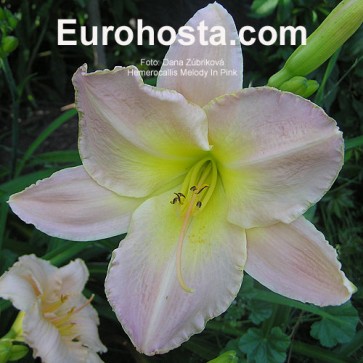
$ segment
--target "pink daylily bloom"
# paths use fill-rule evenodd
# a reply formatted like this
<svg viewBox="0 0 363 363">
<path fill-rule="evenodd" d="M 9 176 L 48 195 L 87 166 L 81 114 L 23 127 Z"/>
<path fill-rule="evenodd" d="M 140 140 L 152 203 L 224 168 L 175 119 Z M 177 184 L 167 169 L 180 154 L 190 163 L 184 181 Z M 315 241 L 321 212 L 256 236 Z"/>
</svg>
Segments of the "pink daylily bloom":
<svg viewBox="0 0 363 363">
<path fill-rule="evenodd" d="M 16 308 L 22 312 L 23 316 L 21 323 L 21 335 L 15 339 L 23 340 L 32 348 L 34 357 L 40 357 L 43 363 L 103 363 L 97 353 L 107 351 L 106 347 L 100 341 L 97 328 L 99 321 L 97 313 L 91 305 L 91 299 L 87 300 L 82 293 L 89 274 L 86 265 L 82 260 L 78 259 L 60 268 L 54 267 L 47 261 L 38 258 L 34 255 L 24 255 L 4 275 L 0 276 L 0 297 L 10 300 Z"/>
<path fill-rule="evenodd" d="M 223 68 L 236 71 L 233 76 L 223 74 L 216 67 L 217 77 L 181 77 L 179 65 L 164 65 L 162 71 L 175 70 L 178 76 L 159 77 L 157 87 L 145 86 L 135 67 L 117 68 L 87 74 L 85 65 L 78 70 L 73 77 L 80 120 L 79 150 L 84 165 L 61 171 L 12 197 L 9 204 L 19 217 L 49 234 L 76 240 L 91 240 L 128 232 L 127 236 L 113 254 L 106 281 L 106 291 L 109 301 L 122 325 L 138 350 L 149 355 L 166 352 L 178 346 L 194 334 L 203 330 L 207 321 L 225 311 L 240 289 L 244 270 L 267 287 L 285 296 L 319 305 L 338 305 L 349 299 L 355 289 L 341 270 L 335 251 L 319 231 L 301 215 L 312 205 L 317 202 L 332 185 L 343 163 L 343 138 L 334 120 L 328 117 L 321 108 L 298 96 L 266 87 L 242 89 L 242 56 L 240 44 L 226 46 L 172 45 L 166 56 L 169 60 L 186 60 L 191 57 L 202 59 L 221 59 L 225 61 Z M 206 26 L 218 24 L 225 27 L 228 39 L 239 39 L 233 20 L 223 7 L 215 3 L 197 12 L 187 24 L 194 26 L 204 19 Z"/>
</svg>

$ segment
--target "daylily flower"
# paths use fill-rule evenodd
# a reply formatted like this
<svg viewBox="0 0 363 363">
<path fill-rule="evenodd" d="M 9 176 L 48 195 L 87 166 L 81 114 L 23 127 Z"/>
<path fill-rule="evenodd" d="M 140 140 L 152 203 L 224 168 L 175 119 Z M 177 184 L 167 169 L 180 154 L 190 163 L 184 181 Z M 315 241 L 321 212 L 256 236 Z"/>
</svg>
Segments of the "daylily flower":
<svg viewBox="0 0 363 363">
<path fill-rule="evenodd" d="M 187 24 L 195 29 L 202 20 L 210 28 L 217 24 L 225 28 L 228 39 L 234 39 L 236 45 L 220 46 L 201 46 L 197 43 L 187 47 L 176 43 L 170 47 L 156 87 L 145 85 L 135 67 L 117 68 L 87 74 L 85 65 L 73 77 L 80 120 L 79 148 L 83 165 L 61 171 L 9 199 L 11 207 L 23 220 L 52 235 L 75 240 L 91 240 L 128 232 L 127 236 L 114 252 L 106 281 L 106 294 L 118 318 L 138 350 L 149 355 L 166 352 L 178 346 L 192 335 L 204 329 L 206 321 L 226 311 L 240 289 L 244 269 L 259 282 L 285 296 L 319 305 L 340 304 L 349 299 L 354 289 L 343 273 L 335 251 L 316 228 L 301 215 L 322 197 L 335 180 L 343 162 L 343 140 L 334 120 L 328 117 L 321 108 L 298 96 L 267 87 L 242 89 L 242 55 L 234 22 L 223 7 L 215 3 L 197 12 Z M 214 67 L 216 75 L 205 77 L 182 77 L 180 70 L 189 58 L 224 61 L 224 65 Z M 201 70 L 198 65 L 187 69 Z"/>
<path fill-rule="evenodd" d="M 54 267 L 49 262 L 31 255 L 21 257 L 0 279 L 0 297 L 10 300 L 16 308 L 23 312 L 22 333 L 17 339 L 22 339 L 33 349 L 34 357 L 40 357 L 44 363 L 93 363 L 102 362 L 96 352 L 106 352 L 106 348 L 100 341 L 97 328 L 99 322 L 97 313 L 92 307 L 87 299 L 82 295 L 82 291 L 88 278 L 88 269 L 82 260 L 78 259 L 61 268 Z"/>
</svg>

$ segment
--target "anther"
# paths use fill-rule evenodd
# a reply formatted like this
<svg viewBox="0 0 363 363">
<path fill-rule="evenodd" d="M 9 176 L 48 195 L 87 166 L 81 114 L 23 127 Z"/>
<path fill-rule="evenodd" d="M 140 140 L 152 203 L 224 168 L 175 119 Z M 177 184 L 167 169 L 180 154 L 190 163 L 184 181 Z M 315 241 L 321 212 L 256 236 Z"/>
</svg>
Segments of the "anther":
<svg viewBox="0 0 363 363">
<path fill-rule="evenodd" d="M 200 202 L 199 200 L 196 204 L 197 207 L 200 208 L 201 208 L 202 204 L 201 200 Z"/>
<path fill-rule="evenodd" d="M 179 204 L 183 204 L 182 200 L 180 199 L 183 198 L 185 199 L 186 198 L 184 194 L 180 192 L 177 193 L 173 193 L 177 196 L 171 201 L 169 202 L 172 204 L 176 204 L 174 203 L 179 202 Z"/>
<path fill-rule="evenodd" d="M 205 185 L 199 189 L 196 194 L 200 194 L 204 189 L 210 187 L 207 185 Z"/>
<path fill-rule="evenodd" d="M 194 191 L 198 189 L 197 188 L 196 186 L 192 186 L 190 189 L 190 191 Z"/>
</svg>

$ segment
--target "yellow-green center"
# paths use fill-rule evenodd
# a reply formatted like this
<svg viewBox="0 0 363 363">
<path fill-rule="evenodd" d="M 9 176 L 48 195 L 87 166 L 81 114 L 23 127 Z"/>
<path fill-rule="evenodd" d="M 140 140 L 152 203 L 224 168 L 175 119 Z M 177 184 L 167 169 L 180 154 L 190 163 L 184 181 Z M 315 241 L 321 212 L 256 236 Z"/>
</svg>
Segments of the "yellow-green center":
<svg viewBox="0 0 363 363">
<path fill-rule="evenodd" d="M 177 278 L 182 288 L 187 292 L 192 292 L 193 290 L 189 288 L 183 279 L 181 265 L 183 241 L 184 241 L 186 233 L 193 217 L 205 208 L 213 193 L 217 183 L 218 172 L 215 162 L 209 158 L 205 158 L 196 163 L 189 171 L 184 180 L 181 191 L 174 193 L 175 195 L 171 202 L 173 204 L 180 205 L 181 214 L 183 221 L 178 240 L 176 262 Z"/>
</svg>

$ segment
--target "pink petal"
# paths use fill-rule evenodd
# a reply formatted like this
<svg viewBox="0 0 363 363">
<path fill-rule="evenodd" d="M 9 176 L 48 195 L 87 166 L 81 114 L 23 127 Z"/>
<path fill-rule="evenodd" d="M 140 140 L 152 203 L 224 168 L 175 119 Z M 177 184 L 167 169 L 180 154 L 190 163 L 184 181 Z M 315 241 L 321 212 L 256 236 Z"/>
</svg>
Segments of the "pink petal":
<svg viewBox="0 0 363 363">
<path fill-rule="evenodd" d="M 81 294 L 88 280 L 89 276 L 89 272 L 86 265 L 83 260 L 77 259 L 64 266 L 56 270 L 56 278 L 61 282 L 60 285 L 61 291 L 59 291 L 59 295 L 64 295 Z"/>
<path fill-rule="evenodd" d="M 180 34 L 177 39 L 170 47 L 165 57 L 158 80 L 157 86 L 176 90 L 182 94 L 189 100 L 201 106 L 205 105 L 211 100 L 221 95 L 233 92 L 242 88 L 242 54 L 241 47 L 237 31 L 233 19 L 230 15 L 222 6 L 215 2 L 200 10 L 188 21 L 186 25 L 194 29 L 195 42 L 191 45 L 185 45 L 179 44 Z M 209 31 L 215 26 L 225 29 L 226 37 L 226 45 L 214 45 L 210 44 L 209 37 L 214 34 Z M 209 45 L 201 45 L 197 29 L 202 20 L 209 29 L 206 33 L 206 39 Z M 199 72 L 203 70 L 207 72 L 206 78 L 202 74 L 184 75 L 180 72 L 184 70 L 194 72 Z M 191 65 L 189 62 L 202 62 L 202 65 Z M 207 64 L 203 65 L 203 62 L 215 62 L 215 65 Z M 236 43 L 231 46 L 230 41 Z M 182 66 L 177 63 L 174 62 L 182 62 Z M 172 72 L 176 73 L 175 77 Z"/>
<path fill-rule="evenodd" d="M 207 136 L 207 122 L 205 114 L 201 108 L 187 102 L 183 96 L 174 91 L 157 89 L 143 84 L 136 68 L 132 67 L 86 73 L 86 66 L 82 66 L 75 74 L 73 80 L 76 91 L 76 103 L 80 116 L 80 126 L 79 149 L 86 170 L 99 184 L 121 195 L 135 197 L 143 197 L 171 183 L 175 185 L 176 181 L 199 159 L 201 154 L 210 149 Z"/>
<path fill-rule="evenodd" d="M 41 358 L 42 362 L 47 363 L 63 363 L 67 362 L 72 363 L 80 363 L 85 362 L 88 354 L 88 349 L 82 346 L 81 343 L 67 343 L 63 340 L 61 335 L 56 327 L 45 319 L 41 310 L 41 306 L 39 304 L 35 304 L 31 309 L 26 312 L 23 322 L 23 334 L 25 342 L 33 349 L 33 356 Z"/>
<path fill-rule="evenodd" d="M 72 321 L 77 325 L 77 333 L 79 334 L 82 345 L 90 349 L 89 354 L 93 351 L 94 352 L 106 352 L 107 348 L 103 345 L 99 337 L 98 329 L 99 321 L 98 315 L 96 310 L 90 305 L 85 306 L 85 307 L 72 317 Z M 80 302 L 80 306 L 87 303 L 86 299 L 84 297 Z M 99 359 L 96 353 L 94 359 Z"/>
<path fill-rule="evenodd" d="M 170 200 L 173 196 L 173 191 L 168 192 L 147 201 L 136 210 L 132 218 L 129 234 L 114 253 L 106 280 L 106 293 L 113 308 L 124 329 L 138 350 L 148 355 L 167 352 L 189 339 L 190 336 L 203 330 L 207 321 L 225 311 L 237 294 L 242 281 L 242 271 L 245 260 L 245 234 L 243 230 L 226 221 L 226 207 L 223 203 L 224 195 L 221 185 L 216 187 L 220 190 L 214 193 L 208 204 L 192 221 L 184 241 L 181 267 L 185 282 L 195 292 L 185 292 L 178 281 L 176 271 L 176 251 L 183 220 L 179 213 L 179 205 L 170 205 Z"/>
<path fill-rule="evenodd" d="M 289 223 L 305 212 L 310 206 L 318 201 L 332 185 L 343 163 L 343 138 L 334 120 L 328 117 L 321 108 L 298 96 L 271 88 L 264 87 L 245 89 L 235 94 L 219 98 L 205 107 L 209 121 L 210 142 L 213 146 L 212 153 L 220 165 L 219 170 L 231 208 L 229 216 L 231 221 L 245 228 L 260 227 L 279 222 Z"/>
<path fill-rule="evenodd" d="M 84 241 L 105 238 L 126 232 L 130 221 L 131 214 L 143 200 L 141 199 L 122 197 L 98 185 L 85 171 L 83 166 L 65 169 L 55 173 L 49 178 L 39 181 L 34 185 L 10 197 L 9 203 L 13 211 L 25 222 L 34 224 L 36 228 L 50 235 L 67 239 Z"/>
<path fill-rule="evenodd" d="M 38 258 L 34 255 L 26 255 L 20 257 L 18 261 L 3 275 L 0 278 L 0 296 L 4 299 L 10 300 L 17 309 L 24 311 L 33 306 L 39 295 L 44 293 L 52 287 L 49 284 L 50 276 L 53 276 L 56 272 L 58 270 L 47 261 Z"/>
<path fill-rule="evenodd" d="M 313 225 L 301 216 L 299 219 L 289 225 L 280 223 L 266 228 L 256 228 L 247 230 L 247 245 L 248 255 L 245 270 L 255 279 L 270 289 L 282 295 L 305 302 L 309 302 L 320 306 L 331 305 L 339 305 L 347 301 L 356 290 L 354 286 L 345 276 L 341 270 L 341 265 L 338 261 L 336 251 L 325 239 L 323 234 L 315 229 Z"/>
</svg>

